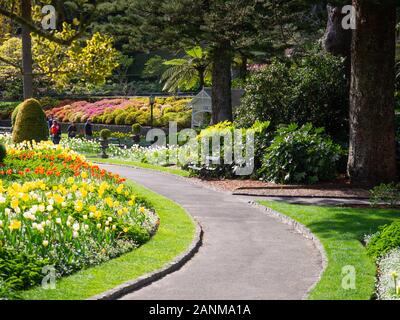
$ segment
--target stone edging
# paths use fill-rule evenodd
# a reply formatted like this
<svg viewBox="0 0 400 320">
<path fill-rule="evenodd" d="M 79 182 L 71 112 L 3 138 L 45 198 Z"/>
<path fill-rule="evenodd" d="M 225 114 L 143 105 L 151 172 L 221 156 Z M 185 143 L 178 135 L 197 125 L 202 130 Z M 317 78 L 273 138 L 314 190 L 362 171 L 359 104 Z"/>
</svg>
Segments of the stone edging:
<svg viewBox="0 0 400 320">
<path fill-rule="evenodd" d="M 293 219 L 270 208 L 259 204 L 253 201 L 248 201 L 253 207 L 257 208 L 273 218 L 278 219 L 279 221 L 292 227 L 294 230 L 313 242 L 313 243 L 320 253 L 322 262 L 322 269 L 320 273 L 316 282 L 308 289 L 306 294 L 303 298 L 303 300 L 307 298 L 309 294 L 315 287 L 320 281 L 322 276 L 325 271 L 328 264 L 328 259 L 324 248 L 319 239 L 312 233 L 310 229 Z"/>
<path fill-rule="evenodd" d="M 202 244 L 203 236 L 203 230 L 200 224 L 192 217 L 196 227 L 195 237 L 190 246 L 187 250 L 165 266 L 161 269 L 155 271 L 144 275 L 134 280 L 126 282 L 120 285 L 115 288 L 94 296 L 86 300 L 114 300 L 119 298 L 127 294 L 131 293 L 151 284 L 154 282 L 159 280 L 169 274 L 174 272 L 178 270 L 195 255 L 198 251 Z"/>
</svg>

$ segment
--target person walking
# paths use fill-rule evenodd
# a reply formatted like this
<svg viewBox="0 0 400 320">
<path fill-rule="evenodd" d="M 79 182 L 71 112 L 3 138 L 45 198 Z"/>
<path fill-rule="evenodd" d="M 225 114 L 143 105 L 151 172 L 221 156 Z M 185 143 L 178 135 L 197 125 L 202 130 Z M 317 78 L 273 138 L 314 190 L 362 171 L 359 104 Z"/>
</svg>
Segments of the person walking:
<svg viewBox="0 0 400 320">
<path fill-rule="evenodd" d="M 87 119 L 86 124 L 85 122 L 84 130 L 86 139 L 87 139 L 91 140 L 93 136 L 93 126 L 90 120 L 91 119 Z"/>
<path fill-rule="evenodd" d="M 50 133 L 52 140 L 55 145 L 58 145 L 61 139 L 61 127 L 58 122 L 59 121 L 53 120 L 53 123 L 50 129 Z"/>
<path fill-rule="evenodd" d="M 74 122 L 72 122 L 69 126 L 67 130 L 68 134 L 68 138 L 75 138 L 77 133 L 77 128 Z"/>
<path fill-rule="evenodd" d="M 52 116 L 49 116 L 47 119 L 48 127 L 50 131 L 50 127 L 51 128 L 53 124 L 53 120 Z"/>
</svg>

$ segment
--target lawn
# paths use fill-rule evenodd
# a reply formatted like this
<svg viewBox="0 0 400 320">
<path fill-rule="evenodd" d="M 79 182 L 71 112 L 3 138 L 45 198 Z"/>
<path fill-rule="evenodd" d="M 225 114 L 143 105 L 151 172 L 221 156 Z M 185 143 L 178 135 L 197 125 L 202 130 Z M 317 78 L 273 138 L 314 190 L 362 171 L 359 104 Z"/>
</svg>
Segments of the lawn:
<svg viewBox="0 0 400 320">
<path fill-rule="evenodd" d="M 195 226 L 193 221 L 183 208 L 171 201 L 143 187 L 132 182 L 128 182 L 133 186 L 138 196 L 145 198 L 148 203 L 154 207 L 161 220 L 159 229 L 155 236 L 148 242 L 139 248 L 127 254 L 92 268 L 80 271 L 71 276 L 58 280 L 56 284 L 56 289 L 52 290 L 45 290 L 40 287 L 38 287 L 22 293 L 22 298 L 26 299 L 43 300 L 73 299 L 78 300 L 85 299 L 106 291 L 128 281 L 133 280 L 147 273 L 160 269 L 186 250 L 193 241 L 195 232 Z"/>
<path fill-rule="evenodd" d="M 319 239 L 325 249 L 328 260 L 328 265 L 320 281 L 310 294 L 309 299 L 318 300 L 345 300 L 349 299 L 364 300 L 370 299 L 374 296 L 376 268 L 375 263 L 368 255 L 361 241 L 364 235 L 376 232 L 379 226 L 387 224 L 400 219 L 400 210 L 395 210 L 343 208 L 339 207 L 324 207 L 297 205 L 292 205 L 280 202 L 260 201 L 261 204 L 288 216 L 309 228 Z M 356 289 L 344 290 L 341 285 L 343 277 L 342 268 L 346 266 L 354 266 L 356 273 Z"/>
<path fill-rule="evenodd" d="M 87 156 L 87 158 L 94 162 L 100 163 L 111 164 L 130 166 L 140 168 L 149 169 L 157 171 L 164 172 L 176 175 L 183 177 L 189 177 L 190 173 L 177 167 L 166 167 L 154 164 L 145 163 L 139 162 L 127 161 L 116 159 L 111 159 L 113 158 L 106 159 L 98 158 Z"/>
</svg>

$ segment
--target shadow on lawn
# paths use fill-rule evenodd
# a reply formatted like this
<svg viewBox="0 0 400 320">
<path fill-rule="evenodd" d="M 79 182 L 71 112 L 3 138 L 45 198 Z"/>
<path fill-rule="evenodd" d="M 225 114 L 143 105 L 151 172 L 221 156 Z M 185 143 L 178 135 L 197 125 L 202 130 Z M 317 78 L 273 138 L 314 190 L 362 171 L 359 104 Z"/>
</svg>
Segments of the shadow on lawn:
<svg viewBox="0 0 400 320">
<path fill-rule="evenodd" d="M 379 227 L 391 223 L 400 218 L 400 210 L 364 209 L 332 207 L 321 208 L 317 208 L 319 216 L 315 219 L 307 224 L 308 227 L 312 229 L 312 231 L 320 234 L 328 238 L 334 238 L 344 240 L 356 239 L 361 240 L 364 235 L 375 233 Z M 316 215 L 316 207 L 309 207 L 314 209 L 309 214 Z M 304 212 L 307 212 L 307 207 L 302 205 Z"/>
</svg>

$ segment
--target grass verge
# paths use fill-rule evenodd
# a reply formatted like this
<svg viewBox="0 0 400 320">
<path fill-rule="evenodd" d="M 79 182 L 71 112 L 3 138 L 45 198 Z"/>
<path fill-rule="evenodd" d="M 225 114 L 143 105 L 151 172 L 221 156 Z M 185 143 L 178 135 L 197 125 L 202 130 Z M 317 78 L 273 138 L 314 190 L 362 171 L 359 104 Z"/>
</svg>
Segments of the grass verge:
<svg viewBox="0 0 400 320">
<path fill-rule="evenodd" d="M 111 289 L 123 283 L 137 278 L 145 274 L 159 269 L 175 258 L 186 250 L 194 239 L 195 230 L 195 224 L 189 215 L 179 206 L 172 201 L 145 188 L 133 182 L 128 182 L 134 187 L 138 196 L 145 198 L 148 203 L 154 207 L 160 218 L 160 226 L 158 231 L 154 237 L 148 242 L 139 248 L 122 256 L 97 266 L 80 271 L 70 276 L 58 280 L 56 284 L 56 289 L 52 290 L 45 290 L 39 287 L 23 292 L 21 296 L 25 299 L 42 300 L 80 300 L 88 298 Z"/>
<path fill-rule="evenodd" d="M 320 281 L 309 295 L 309 299 L 318 300 L 367 300 L 374 296 L 376 269 L 375 262 L 367 254 L 365 248 L 361 242 L 364 235 L 376 232 L 379 226 L 393 222 L 400 219 L 400 211 L 394 210 L 365 209 L 295 205 L 280 202 L 260 201 L 261 204 L 288 216 L 309 228 L 318 238 L 324 247 L 328 258 L 328 265 Z M 341 269 L 346 266 L 354 266 L 356 274 L 356 289 L 345 290 L 342 285 L 345 276 Z"/>
<path fill-rule="evenodd" d="M 87 156 L 87 159 L 93 162 L 108 164 L 114 164 L 119 165 L 130 166 L 134 167 L 154 170 L 162 172 L 164 172 L 176 175 L 183 177 L 189 177 L 189 172 L 178 168 L 164 167 L 159 165 L 144 163 L 128 161 L 113 159 L 106 159 L 98 158 Z"/>
</svg>

